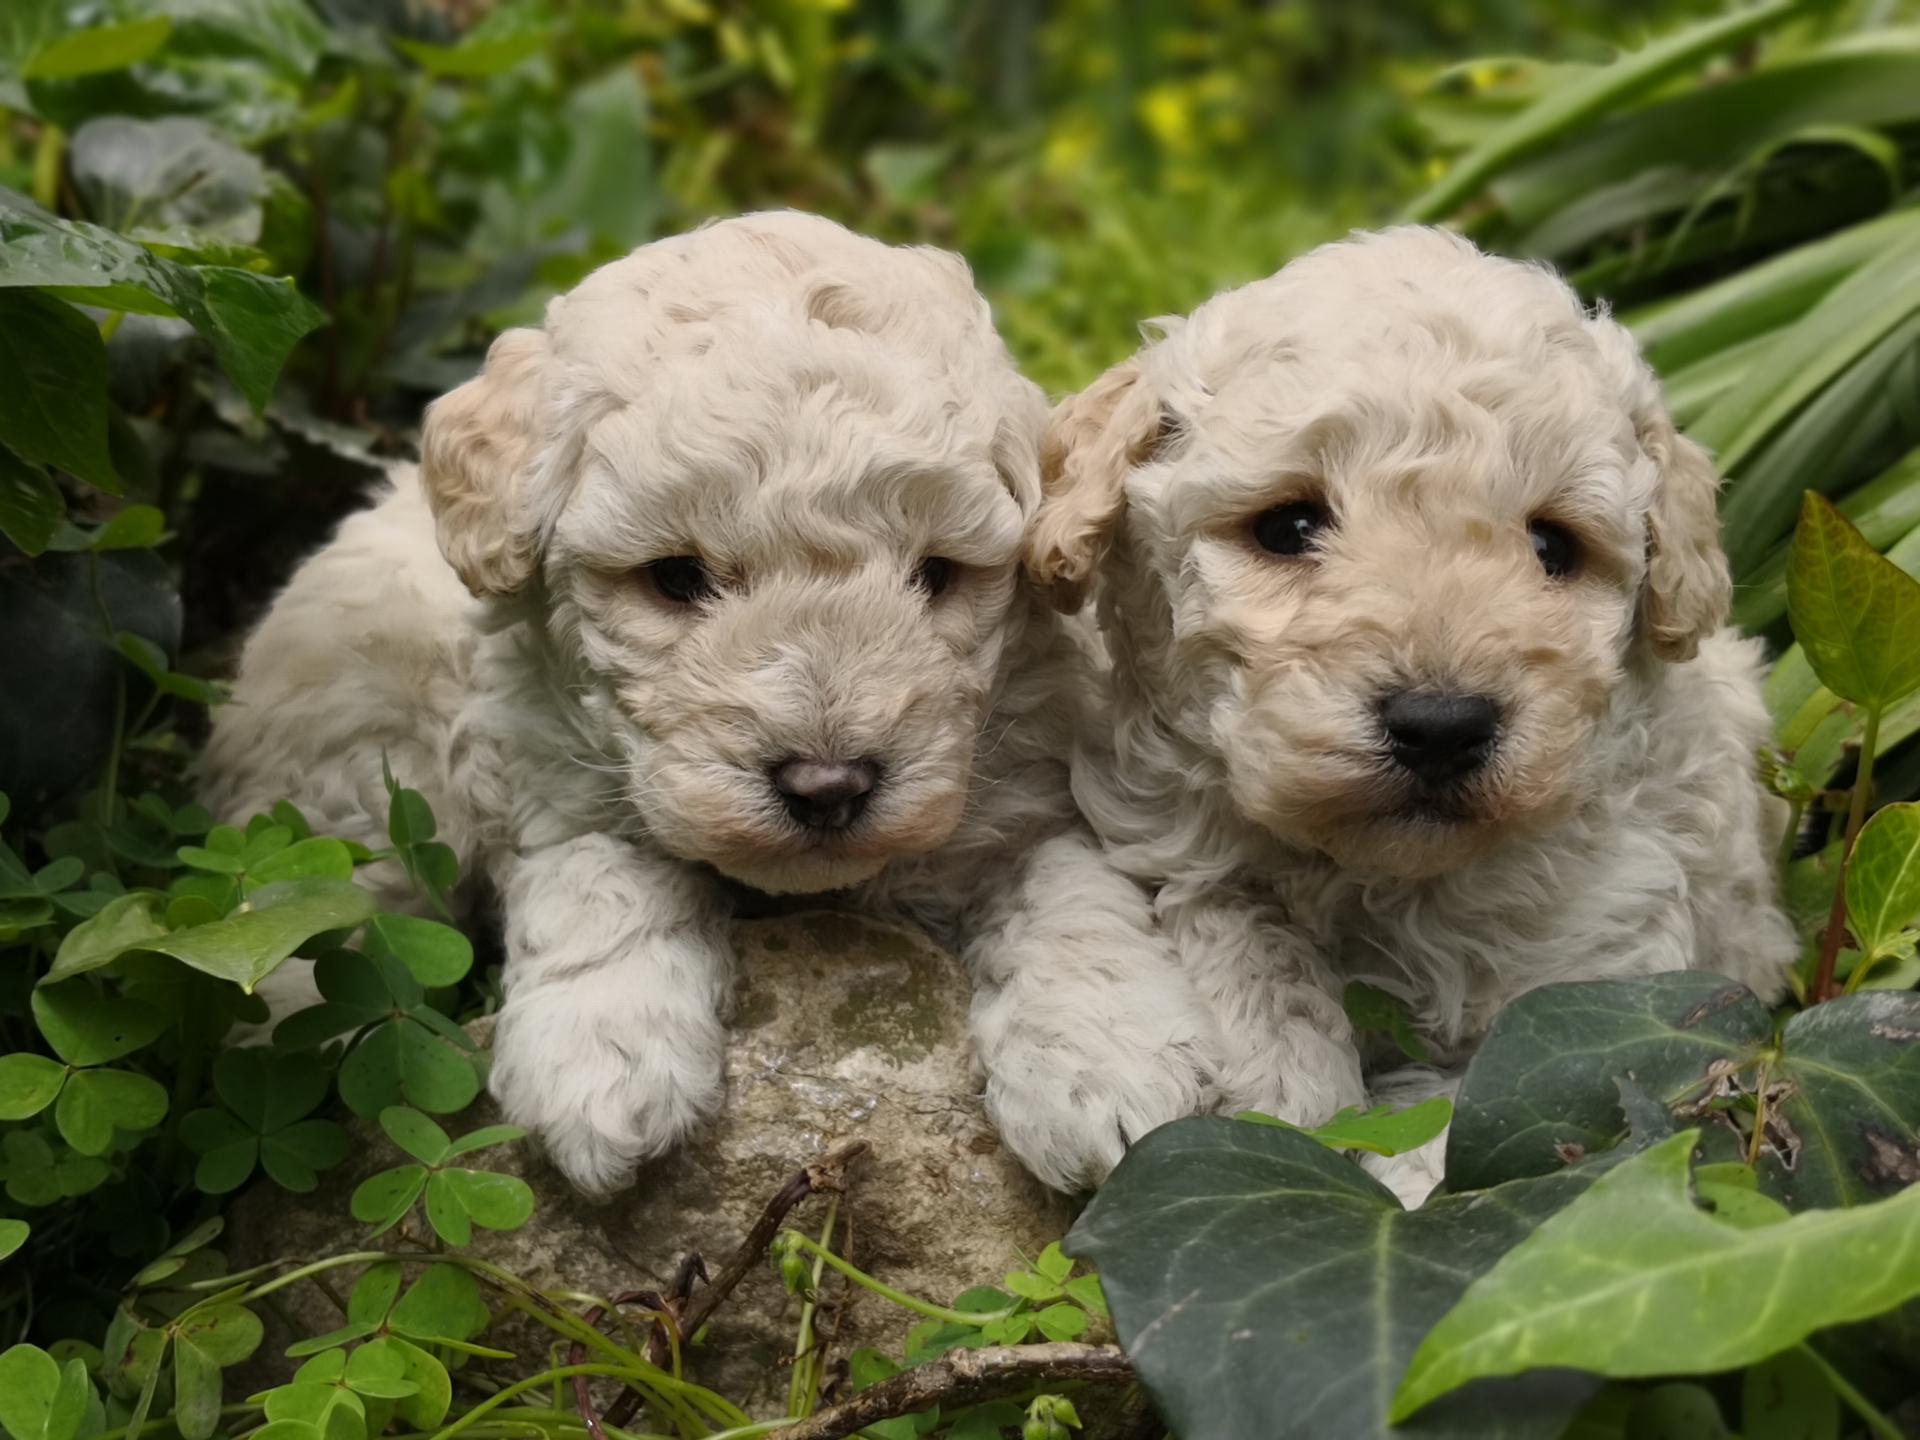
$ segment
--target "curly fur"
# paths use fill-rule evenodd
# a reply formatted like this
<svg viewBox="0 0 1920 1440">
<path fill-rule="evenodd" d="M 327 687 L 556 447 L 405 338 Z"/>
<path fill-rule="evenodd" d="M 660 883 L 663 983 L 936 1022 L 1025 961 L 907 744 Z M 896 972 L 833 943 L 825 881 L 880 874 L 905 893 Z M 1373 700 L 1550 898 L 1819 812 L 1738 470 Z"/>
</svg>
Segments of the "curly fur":
<svg viewBox="0 0 1920 1440">
<path fill-rule="evenodd" d="M 1772 895 L 1770 810 L 1751 772 L 1767 733 L 1758 645 L 1722 630 L 1730 588 L 1716 530 L 1714 467 L 1673 425 L 1630 336 L 1544 269 L 1488 257 L 1444 231 L 1405 228 L 1322 248 L 1268 279 L 1216 297 L 1057 411 L 1042 451 L 1046 500 L 1029 533 L 1027 566 L 1071 610 L 1095 574 L 1112 688 L 1111 725 L 1075 764 L 1075 794 L 1121 868 L 1155 887 L 1159 917 L 1225 1032 L 1224 1101 L 1311 1124 L 1366 1096 L 1364 1060 L 1339 998 L 1348 981 L 1363 979 L 1401 996 L 1441 1055 L 1457 1064 L 1503 1003 L 1538 984 L 1706 967 L 1774 995 L 1796 945 Z M 1424 805 L 1391 755 L 1378 710 L 1387 692 L 1406 687 L 1492 696 L 1504 716 L 1491 761 L 1442 812 Z M 1304 499 L 1324 504 L 1333 520 L 1306 556 L 1282 559 L 1254 542 L 1251 523 L 1268 508 Z M 1578 536 L 1580 568 L 1557 579 L 1539 565 L 1527 527 L 1542 518 Z M 1382 1168 L 1403 1195 L 1417 1199 L 1437 1180 L 1438 1147 Z M 1396 1098 L 1446 1087 L 1443 1073 L 1374 1077 Z"/>
<path fill-rule="evenodd" d="M 332 832 L 380 843 L 381 757 L 431 799 L 446 839 L 502 906 L 508 965 L 491 1085 L 509 1117 L 537 1132 L 562 1170 L 587 1190 L 613 1189 L 720 1105 L 731 960 L 721 875 L 768 893 L 846 892 L 847 904 L 917 919 L 954 938 L 977 980 L 973 1022 L 990 1111 L 1010 1146 L 1042 1178 L 1063 1189 L 1098 1181 L 1133 1135 L 1202 1103 L 1208 1021 L 1167 954 L 1139 888 L 1110 869 L 1072 808 L 1065 755 L 1089 682 L 1079 652 L 1018 569 L 1022 529 L 1038 502 L 1042 397 L 1014 369 L 962 262 L 937 250 L 889 248 L 808 216 L 768 213 L 645 246 L 551 303 L 543 328 L 500 336 L 482 374 L 429 409 L 421 464 L 300 571 L 246 647 L 232 706 L 220 710 L 207 760 L 207 802 L 237 816 L 286 794 Z M 794 757 L 876 759 L 882 778 L 860 820 L 842 833 L 809 832 L 786 814 L 768 772 Z M 708 601 L 676 604 L 647 578 L 652 561 L 699 554 L 719 587 Z M 931 599 L 912 578 L 929 555 L 959 562 L 952 588 Z"/>
</svg>

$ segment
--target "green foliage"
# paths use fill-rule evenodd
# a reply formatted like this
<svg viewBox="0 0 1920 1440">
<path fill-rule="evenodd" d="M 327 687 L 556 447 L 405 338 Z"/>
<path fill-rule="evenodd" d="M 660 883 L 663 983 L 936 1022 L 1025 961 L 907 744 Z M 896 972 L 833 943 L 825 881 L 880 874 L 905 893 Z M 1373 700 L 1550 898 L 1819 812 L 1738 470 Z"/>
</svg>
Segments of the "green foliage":
<svg viewBox="0 0 1920 1440">
<path fill-rule="evenodd" d="M 1396 1393 L 1389 1419 L 1397 1423 L 1473 1379 L 1560 1365 L 1609 1376 L 1634 1377 L 1672 1373 L 1675 1352 L 1685 1353 L 1690 1368 L 1710 1373 L 1763 1361 L 1797 1345 L 1818 1330 L 1883 1314 L 1920 1293 L 1920 1187 L 1856 1209 L 1809 1212 L 1762 1226 L 1729 1225 L 1697 1206 L 1689 1192 L 1690 1155 L 1700 1134 L 1686 1130 L 1627 1160 L 1503 1257 L 1430 1332 L 1416 1352 Z"/>
<path fill-rule="evenodd" d="M 643 1337 L 595 1332 L 576 1296 L 546 1296 L 463 1249 L 476 1230 L 526 1224 L 524 1183 L 464 1159 L 518 1133 L 443 1128 L 483 1079 L 464 1023 L 496 990 L 453 922 L 458 865 L 423 796 L 389 773 L 387 842 L 316 835 L 295 810 L 241 823 L 182 802 L 216 669 L 238 626 L 388 457 L 407 453 L 423 402 L 598 262 L 707 215 L 798 202 L 890 237 L 964 250 L 1036 380 L 1076 386 L 1133 345 L 1141 318 L 1189 306 L 1423 190 L 1411 213 L 1453 220 L 1495 249 L 1558 261 L 1589 297 L 1615 304 L 1726 471 L 1737 619 L 1782 649 L 1769 683 L 1772 788 L 1792 807 L 1785 890 L 1808 943 L 1793 1005 L 1770 1016 L 1754 998 L 1709 976 L 1557 988 L 1526 997 L 1495 1023 L 1460 1091 L 1448 1143 L 1448 1193 L 1409 1215 L 1339 1152 L 1405 1153 L 1447 1124 L 1448 1103 L 1342 1114 L 1309 1133 L 1272 1123 L 1191 1122 L 1146 1137 L 1073 1240 L 1098 1260 L 1136 1366 L 1185 1440 L 1211 1435 L 1381 1434 L 1397 1385 L 1435 1395 L 1396 1433 L 1750 1438 L 1886 1431 L 1874 1406 L 1908 1396 L 1915 1357 L 1897 1316 L 1839 1331 L 1903 1292 L 1900 1266 L 1841 1263 L 1911 1196 L 1920 1133 L 1920 439 L 1910 402 L 1919 331 L 1920 49 L 1904 8 L 1774 2 L 1642 32 L 1638 11 L 1573 0 L 1555 6 L 1162 6 L 1117 26 L 1105 6 L 390 5 L 387 0 L 15 0 L 0 7 L 0 1422 L 16 1440 L 126 1433 L 277 1440 L 582 1432 L 564 1374 L 494 1319 L 512 1315 L 644 1396 L 639 1424 L 682 1437 L 746 1423 L 726 1399 L 656 1365 Z M 1103 1282 L 1057 1248 L 941 1307 L 889 1288 L 826 1241 L 785 1234 L 773 1262 L 800 1300 L 796 1415 L 819 1404 L 824 1361 L 810 1318 L 828 1271 L 919 1317 L 898 1357 L 850 1358 L 856 1391 L 961 1346 L 1071 1341 L 1105 1333 Z M 352 1212 L 394 1247 L 232 1276 L 215 1246 L 223 1197 L 257 1182 L 315 1191 L 375 1121 L 401 1153 L 352 1192 Z M 228 1372 L 257 1345 L 278 1289 L 323 1280 L 346 1295 L 346 1324 L 296 1339 L 289 1383 L 242 1398 Z M 899 1418 L 866 1430 L 956 1440 L 1076 1433 L 1076 1399 L 1031 1392 Z M 263 1036 L 252 990 L 289 961 L 313 962 L 321 999 Z M 1429 1059 L 1404 1006 L 1373 986 L 1345 996 L 1356 1031 Z M 1755 1323 L 1755 1288 L 1816 1267 L 1807 1303 Z M 1421 60 L 1479 45 L 1576 61 L 1502 60 L 1441 71 Z M 1643 1303 L 1652 1323 L 1613 1324 L 1607 1304 Z M 1575 1283 L 1597 1258 L 1619 1291 Z M 1749 1364 L 1743 1377 L 1695 1377 L 1711 1364 Z"/>
</svg>

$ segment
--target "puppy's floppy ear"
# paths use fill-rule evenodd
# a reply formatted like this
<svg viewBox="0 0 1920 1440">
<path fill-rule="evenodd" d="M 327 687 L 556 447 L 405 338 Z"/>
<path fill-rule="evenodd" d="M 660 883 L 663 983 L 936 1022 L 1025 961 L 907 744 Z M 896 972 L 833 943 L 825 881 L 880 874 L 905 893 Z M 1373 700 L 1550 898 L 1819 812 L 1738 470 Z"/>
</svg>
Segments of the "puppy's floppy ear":
<svg viewBox="0 0 1920 1440">
<path fill-rule="evenodd" d="M 1706 451 L 1675 430 L 1662 407 L 1657 424 L 1640 435 L 1640 444 L 1662 474 L 1647 519 L 1647 587 L 1640 598 L 1640 625 L 1662 660 L 1693 660 L 1700 643 L 1723 625 L 1735 590 L 1720 543 L 1720 512 L 1716 506 L 1721 476 Z"/>
<path fill-rule="evenodd" d="M 1720 479 L 1712 459 L 1702 447 L 1678 433 L 1656 393 L 1650 413 L 1637 418 L 1640 444 L 1659 472 L 1648 520 L 1648 573 L 1641 601 L 1641 627 L 1658 657 L 1674 663 L 1693 659 L 1701 642 L 1726 622 L 1731 598 L 1731 576 L 1721 544 L 1717 501 Z"/>
<path fill-rule="evenodd" d="M 1676 663 L 1693 658 L 1702 642 L 1725 622 L 1731 601 L 1731 579 L 1721 544 L 1717 501 L 1720 479 L 1712 459 L 1702 447 L 1677 432 L 1657 379 L 1630 333 L 1601 310 L 1585 326 L 1633 424 L 1638 446 L 1655 468 L 1655 484 L 1647 518 L 1648 567 L 1639 605 L 1639 630 L 1659 658 Z"/>
<path fill-rule="evenodd" d="M 474 596 L 511 596 L 526 584 L 537 564 L 538 536 L 526 519 L 526 472 L 536 450 L 546 393 L 547 337 L 537 329 L 514 329 L 501 334 L 491 346 L 482 373 L 429 406 L 423 427 L 421 477 L 436 523 L 441 552 Z"/>
<path fill-rule="evenodd" d="M 1086 389 L 1061 403 L 1054 411 L 1041 447 L 1042 504 L 1027 529 L 1025 564 L 1030 577 L 1049 593 L 1055 607 L 1069 613 L 1079 608 L 1094 573 L 1114 537 L 1125 506 L 1125 475 L 1149 455 L 1164 430 L 1161 409 L 1143 378 L 1138 358 L 1113 367 Z"/>
</svg>

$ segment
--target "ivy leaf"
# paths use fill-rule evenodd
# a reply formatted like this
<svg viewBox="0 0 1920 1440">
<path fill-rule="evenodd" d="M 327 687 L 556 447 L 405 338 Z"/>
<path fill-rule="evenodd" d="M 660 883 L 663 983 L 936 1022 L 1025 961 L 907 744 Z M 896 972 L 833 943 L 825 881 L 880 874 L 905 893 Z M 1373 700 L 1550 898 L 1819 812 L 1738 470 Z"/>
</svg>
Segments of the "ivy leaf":
<svg viewBox="0 0 1920 1440">
<path fill-rule="evenodd" d="M 1203 1116 L 1166 1125 L 1137 1142 L 1076 1223 L 1065 1244 L 1069 1254 L 1096 1262 L 1118 1336 L 1171 1428 L 1188 1440 L 1338 1436 L 1557 1437 L 1586 1390 L 1585 1380 L 1559 1375 L 1486 1386 L 1426 1414 L 1404 1431 L 1389 1432 L 1385 1412 L 1393 1386 L 1428 1329 L 1478 1276 L 1546 1217 L 1586 1190 L 1606 1158 L 1546 1177 L 1509 1184 L 1484 1194 L 1444 1196 L 1411 1213 L 1352 1162 L 1299 1132 Z"/>
<path fill-rule="evenodd" d="M 1695 1206 L 1689 1194 L 1689 1159 L 1700 1133 L 1688 1130 L 1626 1160 L 1479 1278 L 1420 1345 L 1394 1398 L 1391 1419 L 1399 1421 L 1470 1380 L 1560 1364 L 1615 1378 L 1717 1372 L 1763 1361 L 1821 1329 L 1882 1314 L 1920 1293 L 1920 1186 L 1874 1204 L 1798 1215 L 1778 1224 L 1748 1230 L 1721 1224 Z"/>
<path fill-rule="evenodd" d="M 1783 1029 L 1776 1049 L 1769 1013 L 1744 988 L 1703 972 L 1681 972 L 1626 981 L 1568 983 L 1543 987 L 1518 998 L 1496 1017 L 1461 1086 L 1448 1148 L 1448 1186 L 1458 1192 L 1513 1178 L 1546 1174 L 1617 1142 L 1627 1129 L 1615 1082 L 1628 1077 L 1684 1125 L 1702 1124 L 1709 1159 L 1743 1158 L 1751 1142 L 1748 1116 L 1758 1092 L 1770 1095 L 1757 1170 L 1764 1191 L 1793 1209 L 1856 1204 L 1899 1189 L 1920 1169 L 1911 1117 L 1920 1113 L 1920 995 L 1880 990 L 1848 996 L 1799 1013 Z"/>
<path fill-rule="evenodd" d="M 1870 958 L 1891 953 L 1903 930 L 1920 917 L 1920 803 L 1886 805 L 1871 818 L 1859 833 L 1846 875 L 1846 904 L 1849 924 L 1864 953 Z"/>
<path fill-rule="evenodd" d="M 168 1028 L 170 1021 L 162 1011 L 133 1000 L 100 992 L 84 979 L 40 986 L 32 992 L 31 1007 L 39 1030 L 58 1055 L 71 1066 L 93 1066 L 110 1062 L 147 1046 Z"/>
<path fill-rule="evenodd" d="M 27 1052 L 18 1052 L 0 1057 L 0 1120 L 15 1121 L 29 1118 L 52 1105 L 69 1076 L 66 1067 L 49 1058 Z"/>
<path fill-rule="evenodd" d="M 1920 583 L 1877 552 L 1827 499 L 1809 490 L 1805 495 L 1788 562 L 1787 581 L 1789 613 L 1793 631 L 1820 681 L 1842 698 L 1870 708 L 1883 708 L 1920 688 Z"/>
<path fill-rule="evenodd" d="M 1678 972 L 1636 980 L 1569 983 L 1542 987 L 1518 998 L 1499 1013 L 1471 1062 L 1455 1103 L 1447 1150 L 1447 1186 L 1454 1192 L 1485 1188 L 1513 1178 L 1551 1173 L 1580 1156 L 1611 1147 L 1627 1129 L 1613 1080 L 1630 1074 L 1643 1089 L 1663 1097 L 1688 1090 L 1716 1064 L 1737 1062 L 1759 1038 L 1772 1035 L 1766 1008 L 1741 986 L 1705 972 Z"/>
</svg>

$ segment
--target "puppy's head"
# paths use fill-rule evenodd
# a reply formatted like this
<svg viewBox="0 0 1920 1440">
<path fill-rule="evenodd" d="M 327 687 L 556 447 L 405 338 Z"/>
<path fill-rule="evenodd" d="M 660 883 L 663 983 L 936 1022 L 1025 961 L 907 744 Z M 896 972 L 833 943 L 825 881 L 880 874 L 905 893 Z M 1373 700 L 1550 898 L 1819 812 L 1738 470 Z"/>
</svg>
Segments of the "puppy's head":
<svg viewBox="0 0 1920 1440">
<path fill-rule="evenodd" d="M 1346 867 L 1410 878 L 1436 873 L 1563 816 L 1597 784 L 1610 702 L 1640 664 L 1686 660 L 1724 617 L 1730 588 L 1718 540 L 1713 465 L 1676 431 L 1631 338 L 1544 270 L 1490 257 L 1439 230 L 1402 229 L 1322 248 L 1260 283 L 1220 296 L 1056 412 L 1042 455 L 1047 498 L 1029 534 L 1028 567 L 1070 607 L 1107 555 L 1108 610 L 1119 651 L 1163 720 L 1215 758 L 1238 810 L 1286 842 L 1322 851 Z"/>
<path fill-rule="evenodd" d="M 862 881 L 895 857 L 938 848 L 961 817 L 985 700 L 1020 616 L 1018 558 L 1022 526 L 1039 499 L 1037 446 L 1045 405 L 1013 368 L 961 261 L 942 252 L 890 248 L 809 216 L 750 216 L 642 248 L 552 304 L 543 331 L 512 331 L 496 341 L 483 374 L 428 411 L 421 469 L 447 559 L 477 595 L 526 599 L 589 678 L 565 698 L 595 743 L 620 757 L 624 797 L 663 846 L 767 891 L 821 891 Z"/>
</svg>

